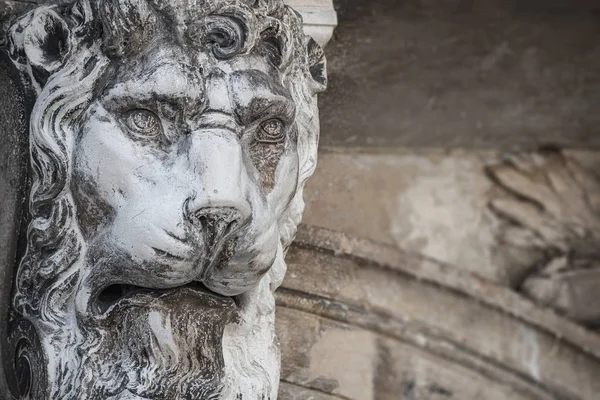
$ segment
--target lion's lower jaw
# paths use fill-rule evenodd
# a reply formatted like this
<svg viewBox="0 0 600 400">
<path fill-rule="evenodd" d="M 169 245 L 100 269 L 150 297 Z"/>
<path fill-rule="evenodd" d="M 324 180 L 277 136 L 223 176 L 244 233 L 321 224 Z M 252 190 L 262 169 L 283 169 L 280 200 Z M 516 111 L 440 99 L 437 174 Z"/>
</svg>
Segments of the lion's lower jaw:
<svg viewBox="0 0 600 400">
<path fill-rule="evenodd" d="M 280 367 L 280 353 L 274 327 L 275 305 L 273 294 L 270 289 L 271 275 L 267 274 L 255 289 L 243 296 L 238 322 L 226 324 L 221 335 L 216 330 L 212 335 L 220 336 L 219 350 L 207 347 L 208 337 L 200 335 L 184 336 L 188 330 L 206 331 L 205 327 L 199 330 L 197 315 L 185 318 L 183 310 L 172 315 L 164 314 L 159 328 L 176 326 L 163 320 L 179 321 L 179 326 L 168 332 L 161 332 L 140 328 L 141 321 L 150 319 L 150 312 L 139 318 L 125 318 L 109 329 L 90 328 L 81 324 L 55 327 L 52 334 L 41 338 L 47 355 L 53 355 L 48 376 L 50 387 L 45 398 L 42 394 L 39 399 L 86 400 L 148 400 L 152 399 L 171 400 L 183 398 L 197 400 L 273 400 L 277 398 Z M 165 349 L 165 343 L 149 343 L 159 332 L 174 336 L 170 342 L 171 348 Z M 137 360 L 131 361 L 140 353 L 152 355 L 150 363 Z M 146 340 L 141 343 L 130 340 L 142 333 L 146 334 Z M 198 353 L 205 357 L 204 362 L 197 363 Z M 187 356 L 192 348 L 196 354 Z"/>
</svg>

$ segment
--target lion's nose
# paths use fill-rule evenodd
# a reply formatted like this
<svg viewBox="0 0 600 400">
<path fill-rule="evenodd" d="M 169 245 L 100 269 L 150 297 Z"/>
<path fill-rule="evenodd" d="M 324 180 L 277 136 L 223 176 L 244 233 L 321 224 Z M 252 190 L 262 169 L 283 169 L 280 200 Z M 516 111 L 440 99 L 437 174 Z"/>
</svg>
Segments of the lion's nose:
<svg viewBox="0 0 600 400">
<path fill-rule="evenodd" d="M 211 121 L 219 126 L 207 126 L 194 132 L 189 136 L 188 157 L 190 163 L 187 167 L 192 174 L 193 181 L 190 186 L 195 188 L 193 195 L 186 200 L 185 209 L 189 221 L 203 237 L 208 251 L 212 252 L 220 246 L 224 238 L 236 231 L 243 225 L 252 218 L 252 209 L 248 199 L 247 186 L 249 178 L 246 172 L 243 152 L 236 133 L 223 126 L 223 121 Z"/>
<path fill-rule="evenodd" d="M 188 218 L 193 225 L 202 232 L 207 250 L 212 251 L 216 249 L 222 242 L 225 237 L 239 229 L 245 220 L 244 213 L 235 207 L 205 207 L 190 213 Z"/>
</svg>

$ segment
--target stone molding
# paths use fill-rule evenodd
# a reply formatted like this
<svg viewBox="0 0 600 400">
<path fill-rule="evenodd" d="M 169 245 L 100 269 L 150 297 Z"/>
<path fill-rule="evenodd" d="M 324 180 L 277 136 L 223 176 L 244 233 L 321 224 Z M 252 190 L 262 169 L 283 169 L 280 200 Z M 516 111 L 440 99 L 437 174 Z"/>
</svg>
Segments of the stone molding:
<svg viewBox="0 0 600 400">
<path fill-rule="evenodd" d="M 318 44 L 324 48 L 332 37 L 334 30 L 338 23 L 337 14 L 333 6 L 333 0 L 286 0 L 286 4 L 290 5 L 302 15 L 304 24 L 304 29 L 306 34 L 313 37 Z"/>
</svg>

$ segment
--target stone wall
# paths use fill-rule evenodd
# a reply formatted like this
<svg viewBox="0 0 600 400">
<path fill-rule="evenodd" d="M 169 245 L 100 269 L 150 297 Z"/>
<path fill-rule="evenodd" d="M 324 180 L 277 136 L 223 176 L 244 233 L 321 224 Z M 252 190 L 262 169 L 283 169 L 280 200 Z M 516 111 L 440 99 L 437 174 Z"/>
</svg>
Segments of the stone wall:
<svg viewBox="0 0 600 400">
<path fill-rule="evenodd" d="M 327 47 L 330 88 L 322 97 L 322 138 L 325 145 L 495 148 L 504 150 L 531 149 L 544 144 L 554 144 L 572 147 L 600 147 L 600 137 L 597 132 L 600 120 L 595 110 L 600 104 L 600 61 L 597 24 L 598 3 L 593 1 L 487 0 L 380 0 L 374 1 L 340 0 L 335 3 L 340 20 L 333 39 Z"/>
</svg>

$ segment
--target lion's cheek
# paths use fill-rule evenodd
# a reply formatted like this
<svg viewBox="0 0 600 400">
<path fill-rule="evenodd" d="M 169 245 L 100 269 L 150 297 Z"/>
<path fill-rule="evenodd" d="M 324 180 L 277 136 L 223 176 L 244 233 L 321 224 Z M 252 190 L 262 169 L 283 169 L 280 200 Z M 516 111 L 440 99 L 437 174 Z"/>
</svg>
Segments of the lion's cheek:
<svg viewBox="0 0 600 400">
<path fill-rule="evenodd" d="M 216 265 L 208 272 L 206 278 L 202 281 L 208 288 L 222 295 L 229 296 L 235 296 L 246 292 L 254 287 L 270 269 L 274 263 L 278 248 L 279 238 L 276 224 L 272 224 L 269 228 L 265 229 L 262 234 L 257 237 L 252 235 L 240 236 L 237 241 L 231 256 L 226 262 Z"/>
<path fill-rule="evenodd" d="M 274 175 L 275 184 L 273 189 L 267 196 L 267 200 L 278 220 L 286 209 L 296 193 L 298 184 L 299 160 L 295 145 L 293 148 L 288 149 L 281 158 Z"/>
<path fill-rule="evenodd" d="M 137 151 L 135 144 L 125 136 L 118 127 L 116 122 L 107 116 L 106 111 L 99 106 L 82 127 L 74 153 L 73 172 L 71 186 L 77 188 L 75 194 L 85 195 L 89 198 L 103 203 L 105 208 L 110 207 L 115 210 L 124 203 L 128 188 L 132 187 L 133 172 L 143 167 L 140 163 L 138 157 L 132 157 Z"/>
</svg>

